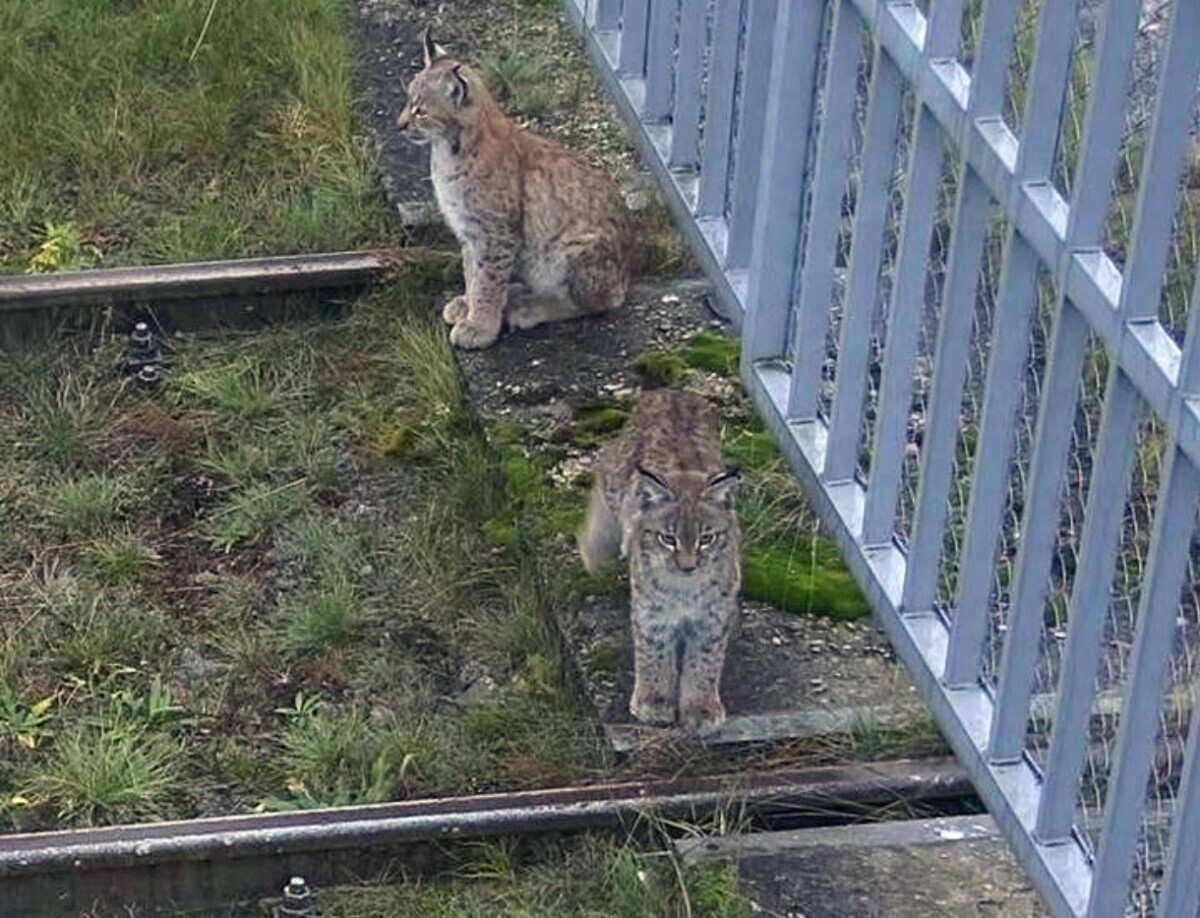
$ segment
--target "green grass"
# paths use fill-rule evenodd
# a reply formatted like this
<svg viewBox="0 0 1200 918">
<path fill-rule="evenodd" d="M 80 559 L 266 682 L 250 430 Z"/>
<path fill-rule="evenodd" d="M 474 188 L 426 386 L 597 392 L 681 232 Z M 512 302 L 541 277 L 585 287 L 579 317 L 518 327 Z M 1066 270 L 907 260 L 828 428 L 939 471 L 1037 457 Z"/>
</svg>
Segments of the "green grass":
<svg viewBox="0 0 1200 918">
<path fill-rule="evenodd" d="M 549 488 L 544 461 L 531 459 L 517 442 L 491 442 L 471 416 L 443 326 L 426 301 L 442 281 L 415 266 L 365 300 L 347 317 L 241 333 L 175 337 L 165 385 L 156 393 L 125 386 L 113 367 L 120 343 L 104 335 L 61 336 L 48 346 L 29 345 L 0 370 L 0 422 L 6 430 L 0 501 L 11 524 L 0 549 L 6 615 L 0 616 L 0 737 L 12 765 L 0 773 L 0 800 L 25 799 L 7 818 L 22 827 L 204 812 L 206 807 L 307 806 L 582 780 L 608 763 L 564 658 L 554 620 L 569 591 L 571 570 L 560 562 L 581 513 L 581 491 Z M 154 762 L 129 757 L 127 739 L 111 739 L 113 765 L 98 775 L 81 775 L 78 747 L 135 729 L 150 736 Z M 195 793 L 126 800 L 117 792 L 122 769 L 179 779 Z M 60 404 L 83 445 L 76 456 L 49 449 L 40 404 Z M 388 448 L 386 433 L 400 417 L 412 426 L 411 443 L 401 454 Z M 489 525 L 505 530 L 495 542 L 486 537 Z"/>
<path fill-rule="evenodd" d="M 670 850 L 654 843 L 593 833 L 572 839 L 519 844 L 506 840 L 477 843 L 464 849 L 456 876 L 440 881 L 402 880 L 386 877 L 361 885 L 329 888 L 320 893 L 322 914 L 334 918 L 389 918 L 396 915 L 419 915 L 431 918 L 471 918 L 498 915 L 526 918 L 542 915 L 581 915 L 622 918 L 748 918 L 752 908 L 741 893 L 736 868 L 725 860 L 682 864 Z"/>
<path fill-rule="evenodd" d="M 293 653 L 301 655 L 343 649 L 348 646 L 362 616 L 361 601 L 351 584 L 346 579 L 338 578 L 290 601 L 281 614 L 285 646 Z"/>
<path fill-rule="evenodd" d="M 505 49 L 487 53 L 479 60 L 479 70 L 488 87 L 510 114 L 536 119 L 546 115 L 556 101 L 553 88 L 547 83 L 547 59 L 540 53 L 526 49 Z"/>
<path fill-rule="evenodd" d="M 203 42 L 198 41 L 211 0 L 168 0 L 153 7 L 88 0 L 9 0 L 0 11 L 0 205 L 0 271 L 53 270 L 91 265 L 207 259 L 255 254 L 344 249 L 381 242 L 391 236 L 369 154 L 357 137 L 354 108 L 358 88 L 347 9 L 338 0 L 298 0 L 284 4 L 217 3 Z"/>
<path fill-rule="evenodd" d="M 23 796 L 29 803 L 48 807 L 65 822 L 88 824 L 124 822 L 154 818 L 176 810 L 186 795 L 179 752 L 173 740 L 141 729 L 107 729 L 78 724 L 56 738 L 51 752 L 26 782 Z"/>
<path fill-rule="evenodd" d="M 160 563 L 161 557 L 153 548 L 128 531 L 106 534 L 83 547 L 82 556 L 87 573 L 103 586 L 117 586 L 140 583 Z"/>
<path fill-rule="evenodd" d="M 409 794 L 422 787 L 425 777 L 443 766 L 438 757 L 443 753 L 441 740 L 425 727 L 375 719 L 359 710 L 330 715 L 317 706 L 304 712 L 291 714 L 283 740 L 283 749 L 279 765 L 289 797 L 268 799 L 265 808 L 281 808 L 380 802 Z"/>
<path fill-rule="evenodd" d="M 65 535 L 71 537 L 93 534 L 121 516 L 129 500 L 129 488 L 126 482 L 103 473 L 93 473 L 80 478 L 64 481 L 50 488 L 48 495 L 47 513 L 51 523 Z"/>
</svg>

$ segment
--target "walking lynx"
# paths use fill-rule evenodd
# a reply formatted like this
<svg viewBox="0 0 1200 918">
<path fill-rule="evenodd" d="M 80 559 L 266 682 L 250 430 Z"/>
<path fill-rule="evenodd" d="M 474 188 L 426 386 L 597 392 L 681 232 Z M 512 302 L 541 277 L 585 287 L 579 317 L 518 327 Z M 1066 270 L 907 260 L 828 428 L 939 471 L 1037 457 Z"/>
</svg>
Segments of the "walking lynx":
<svg viewBox="0 0 1200 918">
<path fill-rule="evenodd" d="M 466 292 L 447 303 L 442 316 L 452 327 L 451 342 L 463 348 L 482 348 L 494 343 L 506 318 L 510 328 L 521 328 L 616 308 L 623 303 L 630 280 L 632 250 L 628 215 L 609 180 L 580 157 L 510 121 L 473 68 L 440 52 L 426 29 L 424 37 L 424 68 L 413 80 L 398 125 L 416 142 L 431 143 L 431 175 L 439 208 L 462 247 Z"/>
<path fill-rule="evenodd" d="M 738 612 L 740 583 L 739 536 L 733 503 L 739 476 L 721 465 L 717 414 L 697 395 L 669 390 L 645 392 L 621 437 L 604 448 L 599 457 L 586 521 L 578 539 L 584 565 L 593 573 L 618 555 L 628 559 L 632 599 L 631 619 L 635 660 L 635 685 L 630 705 L 631 714 L 643 722 L 661 724 L 678 721 L 689 728 L 722 723 L 725 714 L 718 690 L 727 644 Z"/>
</svg>

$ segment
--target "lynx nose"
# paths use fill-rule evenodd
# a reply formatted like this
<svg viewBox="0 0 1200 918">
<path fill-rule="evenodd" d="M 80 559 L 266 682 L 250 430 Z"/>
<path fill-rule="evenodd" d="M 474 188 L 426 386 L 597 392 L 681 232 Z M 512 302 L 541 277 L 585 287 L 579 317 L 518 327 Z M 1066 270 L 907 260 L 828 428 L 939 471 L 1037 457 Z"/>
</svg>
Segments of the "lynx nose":
<svg viewBox="0 0 1200 918">
<path fill-rule="evenodd" d="M 676 555 L 676 562 L 681 571 L 689 573 L 695 570 L 697 563 L 696 552 L 684 549 L 680 549 Z"/>
<path fill-rule="evenodd" d="M 403 132 L 409 129 L 411 122 L 411 113 L 410 109 L 407 105 L 401 113 L 398 119 L 397 124 L 399 130 Z"/>
</svg>

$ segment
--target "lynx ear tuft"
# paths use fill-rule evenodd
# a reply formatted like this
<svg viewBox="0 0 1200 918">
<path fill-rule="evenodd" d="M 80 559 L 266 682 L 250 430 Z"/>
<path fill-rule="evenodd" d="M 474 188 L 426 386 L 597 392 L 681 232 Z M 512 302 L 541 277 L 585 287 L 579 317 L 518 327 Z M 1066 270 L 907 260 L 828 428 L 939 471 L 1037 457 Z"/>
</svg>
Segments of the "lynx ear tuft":
<svg viewBox="0 0 1200 918">
<path fill-rule="evenodd" d="M 670 500 L 673 496 L 668 483 L 659 476 L 639 465 L 636 470 L 638 474 L 635 485 L 635 492 L 639 507 L 643 510 L 647 509 Z"/>
<path fill-rule="evenodd" d="M 735 494 L 741 481 L 740 472 L 736 469 L 716 474 L 708 480 L 705 490 L 705 498 L 723 507 L 732 507 Z"/>
<path fill-rule="evenodd" d="M 422 42 L 425 68 L 429 66 L 439 58 L 445 55 L 445 51 L 440 46 L 436 44 L 432 38 L 432 31 L 431 27 L 427 26 L 422 33 Z"/>
</svg>

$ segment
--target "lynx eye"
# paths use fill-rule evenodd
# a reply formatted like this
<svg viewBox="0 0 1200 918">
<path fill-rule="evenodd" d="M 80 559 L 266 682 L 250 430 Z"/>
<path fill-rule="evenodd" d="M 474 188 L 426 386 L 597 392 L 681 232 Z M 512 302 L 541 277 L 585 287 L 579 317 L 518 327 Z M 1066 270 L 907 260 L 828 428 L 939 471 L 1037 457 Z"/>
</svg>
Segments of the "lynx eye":
<svg viewBox="0 0 1200 918">
<path fill-rule="evenodd" d="M 417 105 L 412 108 L 412 113 L 414 117 L 422 117 L 426 114 L 425 109 L 423 105 Z"/>
<path fill-rule="evenodd" d="M 677 540 L 673 535 L 661 532 L 657 534 L 658 541 L 666 548 L 673 550 L 677 547 Z"/>
<path fill-rule="evenodd" d="M 699 548 L 704 549 L 709 547 L 716 541 L 716 533 L 712 532 L 706 532 L 701 535 L 698 541 Z"/>
</svg>

